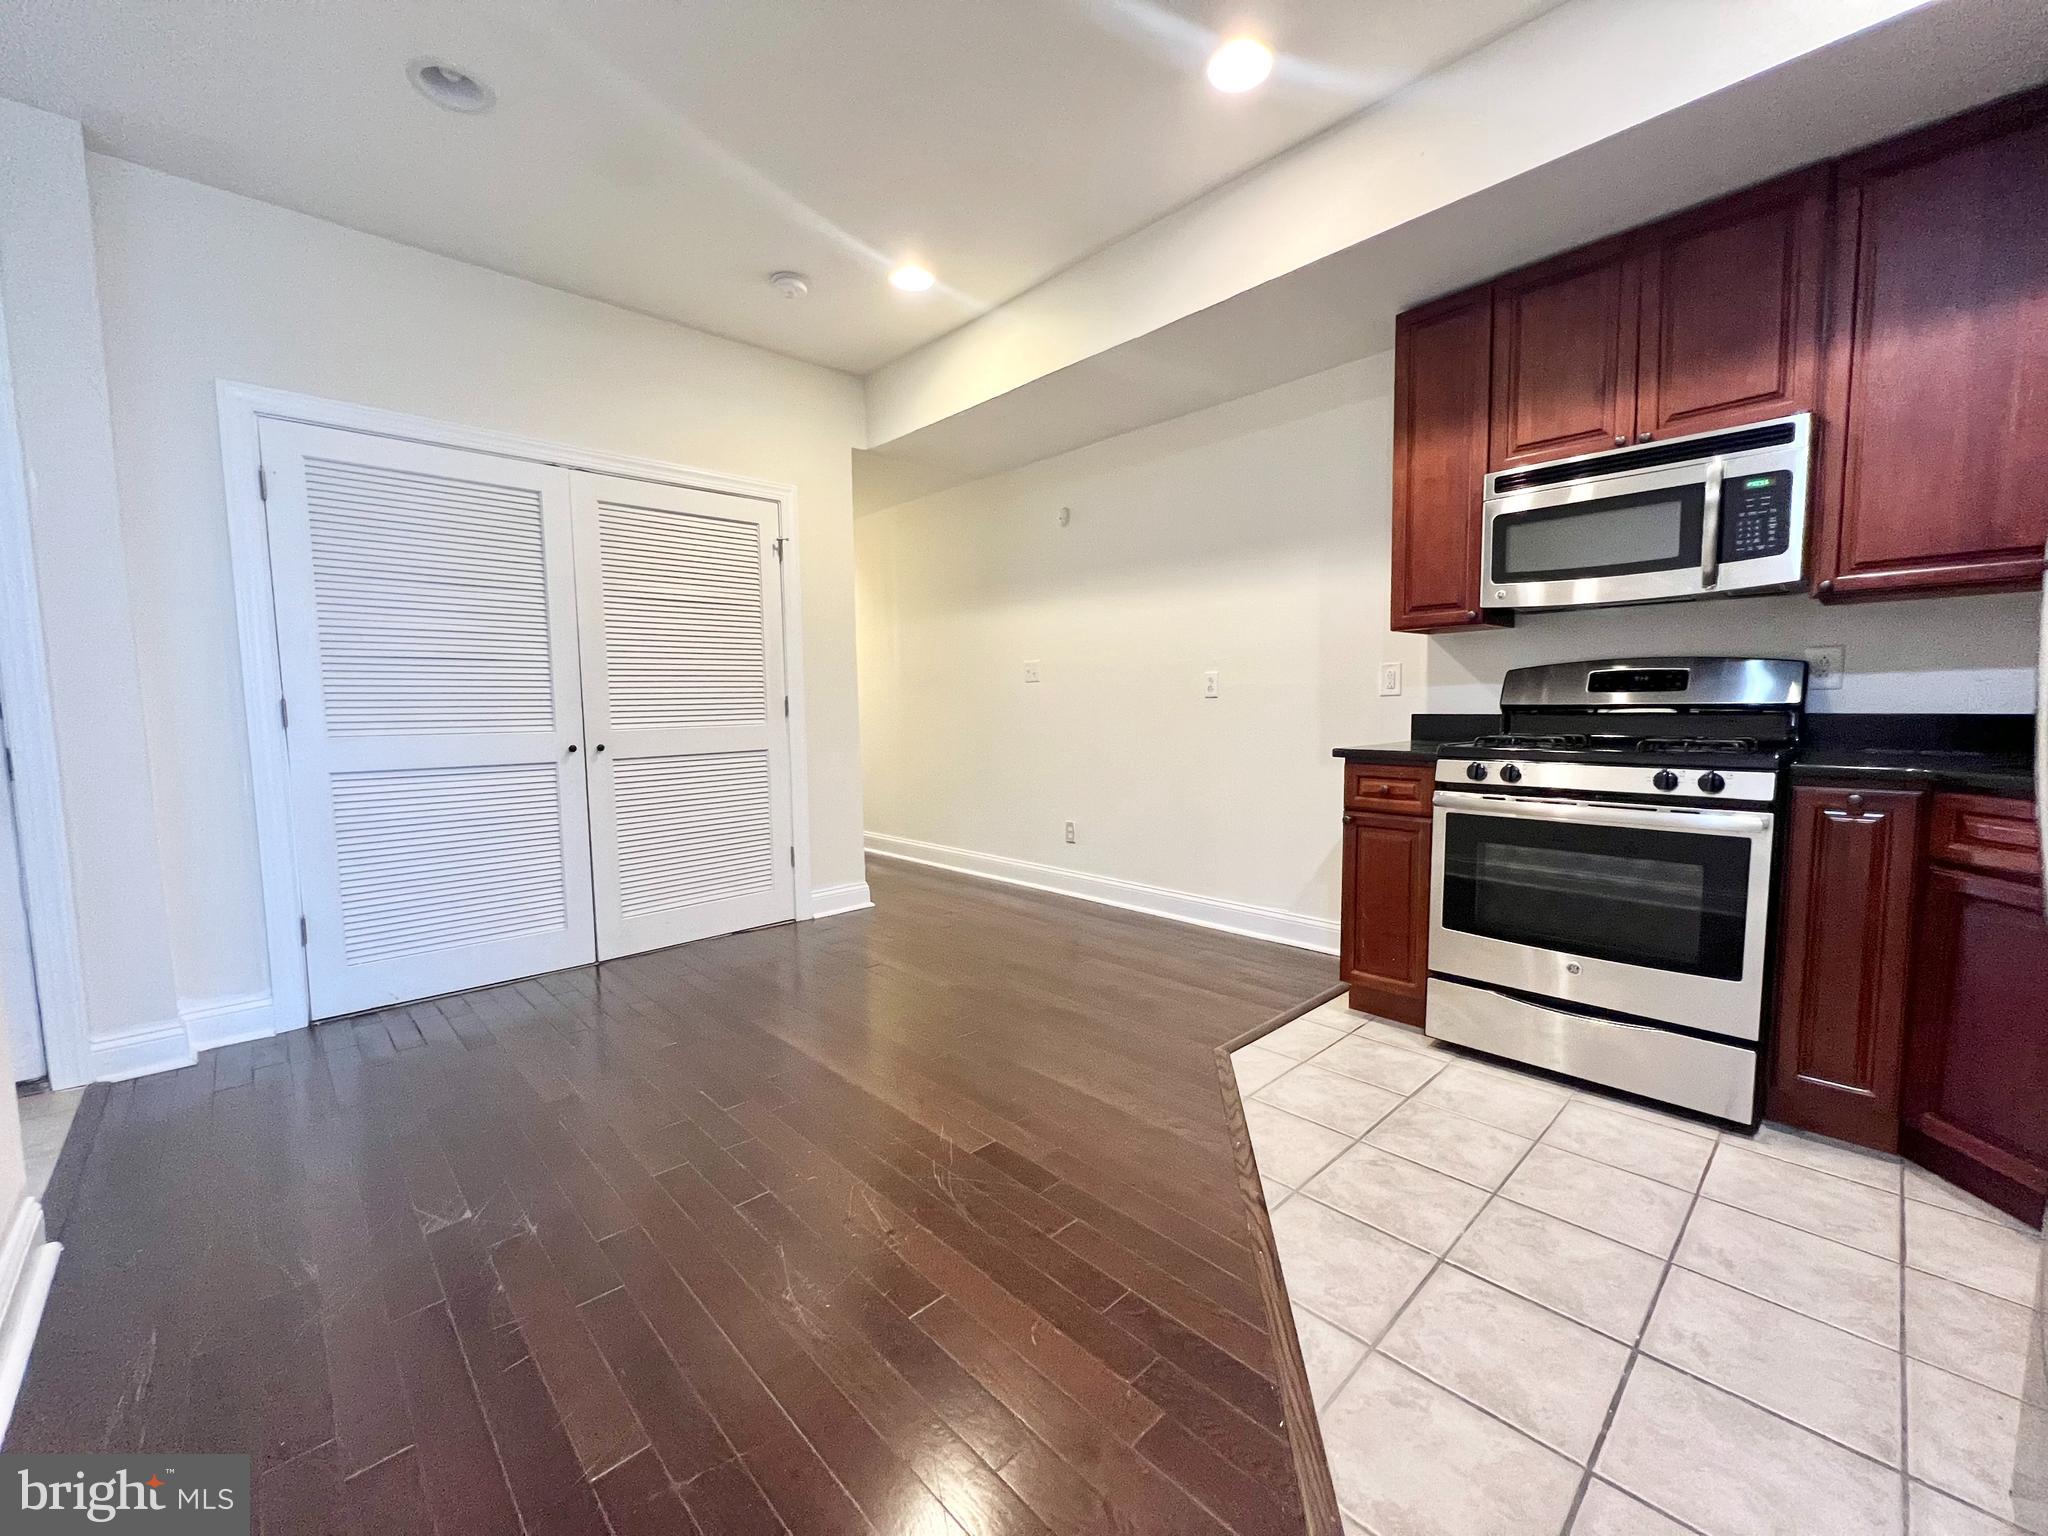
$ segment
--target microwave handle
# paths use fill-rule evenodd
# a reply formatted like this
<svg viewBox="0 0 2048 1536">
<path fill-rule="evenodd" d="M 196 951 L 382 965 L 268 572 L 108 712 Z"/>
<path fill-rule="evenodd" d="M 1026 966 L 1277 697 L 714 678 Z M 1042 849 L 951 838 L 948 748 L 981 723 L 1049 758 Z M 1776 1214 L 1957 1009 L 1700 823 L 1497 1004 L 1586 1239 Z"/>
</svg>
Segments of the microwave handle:
<svg viewBox="0 0 2048 1536">
<path fill-rule="evenodd" d="M 1705 472 L 1703 500 L 1701 574 L 1701 588 L 1711 590 L 1717 586 L 1720 572 L 1719 544 L 1724 470 L 1724 459 L 1717 454 L 1709 460 Z"/>
</svg>

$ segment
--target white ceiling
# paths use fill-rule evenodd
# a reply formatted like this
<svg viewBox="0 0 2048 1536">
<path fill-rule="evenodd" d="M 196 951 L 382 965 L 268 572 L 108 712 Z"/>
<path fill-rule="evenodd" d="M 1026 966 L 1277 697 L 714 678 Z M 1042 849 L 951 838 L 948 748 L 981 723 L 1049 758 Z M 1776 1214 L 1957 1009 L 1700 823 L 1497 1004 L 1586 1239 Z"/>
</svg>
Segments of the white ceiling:
<svg viewBox="0 0 2048 1536">
<path fill-rule="evenodd" d="M 15 0 L 0 36 L 0 94 L 81 120 L 93 149 L 526 278 L 863 374 L 1556 4 L 1558 0 L 506 0 Z M 1283 54 L 1274 81 L 1247 97 L 1222 97 L 1202 81 L 1201 65 L 1220 34 L 1265 35 Z M 466 118 L 430 106 L 406 82 L 407 62 L 425 55 L 474 73 L 498 92 L 494 111 Z M 883 278 L 904 256 L 929 264 L 942 287 L 921 297 L 898 295 Z M 808 274 L 810 297 L 785 301 L 764 280 L 778 267 Z"/>
</svg>

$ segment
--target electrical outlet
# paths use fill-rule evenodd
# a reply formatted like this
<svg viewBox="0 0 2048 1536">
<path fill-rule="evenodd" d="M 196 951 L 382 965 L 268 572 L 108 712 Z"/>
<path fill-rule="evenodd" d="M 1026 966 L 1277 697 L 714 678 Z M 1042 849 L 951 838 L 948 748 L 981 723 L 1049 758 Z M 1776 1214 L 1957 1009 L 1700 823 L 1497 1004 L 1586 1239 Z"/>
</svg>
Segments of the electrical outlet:
<svg viewBox="0 0 2048 1536">
<path fill-rule="evenodd" d="M 1077 843 L 1076 823 L 1072 820 L 1066 820 L 1064 824 L 1064 842 L 1071 845 Z"/>
<path fill-rule="evenodd" d="M 1398 697 L 1402 692 L 1402 665 L 1397 661 L 1381 662 L 1380 669 L 1379 694 L 1383 697 Z"/>
<path fill-rule="evenodd" d="M 1220 674 L 1218 670 L 1212 669 L 1204 672 L 1203 693 L 1203 698 L 1214 699 L 1220 697 Z"/>
<path fill-rule="evenodd" d="M 1808 685 L 1812 691 L 1832 691 L 1841 689 L 1845 660 L 1844 646 L 1838 644 L 1807 648 L 1804 654 L 1809 668 Z"/>
<path fill-rule="evenodd" d="M 1027 660 L 1023 662 L 1024 681 L 1028 684 L 1036 684 L 1041 682 L 1040 662 L 1036 660 Z"/>
</svg>

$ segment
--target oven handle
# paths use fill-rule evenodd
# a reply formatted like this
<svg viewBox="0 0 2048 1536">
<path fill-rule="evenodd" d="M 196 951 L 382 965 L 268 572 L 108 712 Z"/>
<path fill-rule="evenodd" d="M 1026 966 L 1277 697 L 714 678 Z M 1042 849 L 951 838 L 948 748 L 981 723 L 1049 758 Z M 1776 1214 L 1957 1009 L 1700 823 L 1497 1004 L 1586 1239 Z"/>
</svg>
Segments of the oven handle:
<svg viewBox="0 0 2048 1536">
<path fill-rule="evenodd" d="M 1658 830 L 1690 830 L 1758 835 L 1769 831 L 1772 818 L 1761 813 L 1726 811 L 1626 807 L 1596 802 L 1510 798 L 1453 790 L 1438 790 L 1433 803 L 1448 810 L 1464 810 L 1521 819 Z"/>
</svg>

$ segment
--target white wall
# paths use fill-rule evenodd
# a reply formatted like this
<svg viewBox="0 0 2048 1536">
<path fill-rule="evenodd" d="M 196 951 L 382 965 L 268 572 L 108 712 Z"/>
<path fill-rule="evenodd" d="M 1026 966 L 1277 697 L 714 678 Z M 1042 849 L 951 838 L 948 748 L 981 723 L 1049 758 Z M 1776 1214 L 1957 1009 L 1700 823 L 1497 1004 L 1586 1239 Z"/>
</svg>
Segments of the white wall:
<svg viewBox="0 0 2048 1536">
<path fill-rule="evenodd" d="M 1392 355 L 1387 354 L 859 519 L 855 524 L 869 832 L 1330 920 L 1337 914 L 1339 779 L 1330 748 L 1404 737 L 1414 711 L 1491 711 L 1504 668 L 1529 662 L 1635 652 L 1790 652 L 1829 641 L 1847 645 L 1848 686 L 1815 702 L 1859 710 L 2030 710 L 2036 598 L 1981 597 L 1828 608 L 1799 596 L 1547 616 L 1502 633 L 1424 639 L 1387 630 Z M 1381 660 L 1404 663 L 1404 696 L 1377 696 Z M 1201 698 L 1202 672 L 1221 670 L 1221 698 Z M 1042 683 L 1022 682 L 1026 659 L 1041 663 Z M 1062 843 L 1063 820 L 1078 822 L 1078 843 Z"/>
<path fill-rule="evenodd" d="M 224 378 L 797 485 L 815 886 L 861 880 L 859 725 L 853 647 L 850 453 L 864 431 L 860 387 L 847 376 L 515 279 L 98 155 L 88 159 L 125 539 L 130 569 L 179 994 L 200 1005 L 268 989 L 213 386 Z"/>
</svg>

